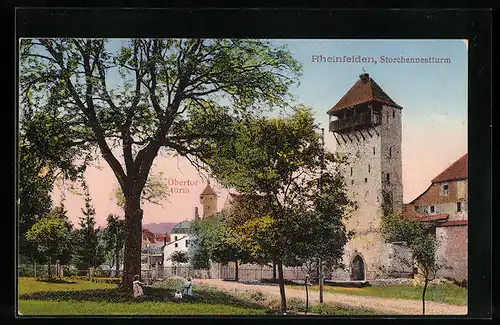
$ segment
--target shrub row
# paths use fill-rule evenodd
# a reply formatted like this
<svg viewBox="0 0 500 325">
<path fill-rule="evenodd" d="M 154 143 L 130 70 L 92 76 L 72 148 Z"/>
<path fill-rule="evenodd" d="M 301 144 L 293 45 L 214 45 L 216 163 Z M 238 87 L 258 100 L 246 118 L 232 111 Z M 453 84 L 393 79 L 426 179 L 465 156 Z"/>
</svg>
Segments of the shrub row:
<svg viewBox="0 0 500 325">
<path fill-rule="evenodd" d="M 122 280 L 121 278 L 99 277 L 81 276 L 71 276 L 71 279 L 80 280 L 89 281 L 97 283 L 105 283 L 116 284 L 120 284 Z"/>
</svg>

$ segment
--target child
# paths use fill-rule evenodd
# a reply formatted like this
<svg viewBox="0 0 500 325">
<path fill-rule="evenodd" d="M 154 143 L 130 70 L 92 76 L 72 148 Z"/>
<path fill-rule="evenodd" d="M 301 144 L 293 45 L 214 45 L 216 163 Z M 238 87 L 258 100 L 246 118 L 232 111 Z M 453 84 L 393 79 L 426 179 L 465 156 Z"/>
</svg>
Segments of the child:
<svg viewBox="0 0 500 325">
<path fill-rule="evenodd" d="M 143 285 L 145 284 L 141 282 L 139 280 L 139 275 L 135 275 L 134 279 L 133 284 L 134 297 L 138 297 L 143 295 L 143 291 L 142 286 Z"/>
<path fill-rule="evenodd" d="M 184 286 L 184 295 L 187 296 L 192 296 L 192 287 L 191 278 L 189 277 L 187 278 L 187 282 Z"/>
</svg>

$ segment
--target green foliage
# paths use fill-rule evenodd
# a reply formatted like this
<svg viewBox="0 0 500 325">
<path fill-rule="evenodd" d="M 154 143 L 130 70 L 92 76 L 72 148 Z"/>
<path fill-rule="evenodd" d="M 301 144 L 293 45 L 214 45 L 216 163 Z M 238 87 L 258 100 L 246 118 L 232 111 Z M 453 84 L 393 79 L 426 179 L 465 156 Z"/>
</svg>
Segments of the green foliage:
<svg viewBox="0 0 500 325">
<path fill-rule="evenodd" d="M 191 230 L 194 238 L 191 255 L 199 255 L 198 260 L 204 263 L 208 266 L 208 260 L 220 263 L 237 262 L 246 263 L 256 261 L 251 258 L 251 254 L 239 245 L 239 239 L 236 233 L 228 226 L 227 216 L 221 212 L 204 219 L 197 220 L 193 222 Z"/>
<path fill-rule="evenodd" d="M 143 203 L 147 202 L 161 206 L 162 206 L 161 202 L 169 197 L 168 187 L 163 177 L 163 173 L 159 172 L 158 174 L 150 174 L 147 180 L 143 190 L 141 194 L 141 202 Z M 116 201 L 116 204 L 123 209 L 125 205 L 126 200 L 121 188 L 117 187 L 118 188 L 114 189 L 112 195 Z"/>
<path fill-rule="evenodd" d="M 108 258 L 111 262 L 111 267 L 115 266 L 118 268 L 120 264 L 120 257 L 122 253 L 124 247 L 125 239 L 125 221 L 117 216 L 110 214 L 107 217 L 107 226 L 104 230 L 104 250 Z"/>
<path fill-rule="evenodd" d="M 176 263 L 188 263 L 189 260 L 188 257 L 187 253 L 182 251 L 174 251 L 169 258 L 172 261 Z"/>
<path fill-rule="evenodd" d="M 118 285 L 121 283 L 121 279 L 119 278 L 96 277 L 85 276 L 73 276 L 72 275 L 71 280 L 76 280 L 89 281 L 95 283 L 105 283 Z"/>
<path fill-rule="evenodd" d="M 96 228 L 95 221 L 95 210 L 91 202 L 92 201 L 88 187 L 84 179 L 82 183 L 85 193 L 85 208 L 81 210 L 83 215 L 80 219 L 80 229 L 76 230 L 75 235 L 75 263 L 78 269 L 87 269 L 91 267 L 95 268 L 101 265 L 105 259 L 105 250 L 99 239 L 101 230 L 100 228 Z"/>
<path fill-rule="evenodd" d="M 71 248 L 71 229 L 65 217 L 63 208 L 56 208 L 50 212 L 47 216 L 38 219 L 38 221 L 30 228 L 26 234 L 26 239 L 36 247 L 39 253 L 46 257 L 50 263 L 51 259 L 55 262 L 56 259 L 61 259 L 67 255 Z M 49 278 L 52 276 L 49 272 Z"/>
<path fill-rule="evenodd" d="M 411 252 L 414 260 L 417 264 L 417 271 L 419 275 L 423 276 L 424 280 L 424 285 L 422 293 L 422 298 L 423 314 L 425 314 L 425 298 L 428 282 L 432 280 L 436 277 L 437 271 L 443 267 L 437 261 L 436 254 L 439 244 L 434 233 L 435 231 L 432 224 L 413 219 L 406 218 L 400 214 L 389 214 L 383 218 L 382 225 L 382 231 L 386 239 L 390 241 L 402 240 L 406 241 L 407 245 Z M 400 262 L 413 267 L 413 261 L 400 260 Z"/>
</svg>

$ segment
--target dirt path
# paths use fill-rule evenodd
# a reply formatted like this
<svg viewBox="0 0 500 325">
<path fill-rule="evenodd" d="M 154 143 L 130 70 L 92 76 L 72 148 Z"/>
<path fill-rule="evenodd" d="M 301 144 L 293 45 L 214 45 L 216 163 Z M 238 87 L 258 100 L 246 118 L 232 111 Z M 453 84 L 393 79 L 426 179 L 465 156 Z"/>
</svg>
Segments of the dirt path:
<svg viewBox="0 0 500 325">
<path fill-rule="evenodd" d="M 422 309 L 421 301 L 387 298 L 372 297 L 351 295 L 339 294 L 324 292 L 324 301 L 328 303 L 336 303 L 352 307 L 374 309 L 382 314 L 391 315 L 397 314 L 410 315 L 421 315 Z M 270 295 L 279 296 L 279 287 L 276 285 L 270 285 L 246 284 L 235 282 L 223 281 L 219 279 L 196 279 L 192 282 L 211 286 L 226 291 L 247 291 L 245 292 L 259 291 L 266 295 Z M 465 315 L 467 312 L 467 306 L 462 306 L 426 301 L 426 315 Z M 304 290 L 286 288 L 286 292 L 287 298 L 293 298 L 305 299 L 305 295 Z M 315 303 L 319 303 L 319 291 L 309 291 L 309 300 Z"/>
</svg>

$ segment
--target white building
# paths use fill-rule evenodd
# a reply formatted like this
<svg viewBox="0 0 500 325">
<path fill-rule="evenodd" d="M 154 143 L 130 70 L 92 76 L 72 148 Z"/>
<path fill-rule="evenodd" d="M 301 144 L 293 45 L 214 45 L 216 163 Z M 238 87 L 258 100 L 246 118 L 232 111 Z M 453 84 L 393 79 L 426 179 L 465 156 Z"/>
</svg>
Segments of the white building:
<svg viewBox="0 0 500 325">
<path fill-rule="evenodd" d="M 164 267 L 169 267 L 175 265 L 170 259 L 173 252 L 183 252 L 187 253 L 191 244 L 190 233 L 191 222 L 187 220 L 184 220 L 173 227 L 170 234 L 170 242 L 166 243 L 163 249 L 164 261 Z M 208 182 L 207 185 L 200 195 L 200 202 L 203 208 L 203 218 L 207 217 L 217 212 L 217 195 Z M 199 219 L 198 207 L 195 207 L 194 220 Z"/>
<path fill-rule="evenodd" d="M 164 250 L 164 267 L 169 267 L 175 264 L 170 260 L 172 253 L 176 252 L 184 252 L 187 254 L 189 247 L 190 241 L 190 237 L 189 235 L 191 223 L 190 221 L 184 220 L 173 227 L 170 235 L 171 241 L 165 245 Z"/>
</svg>

